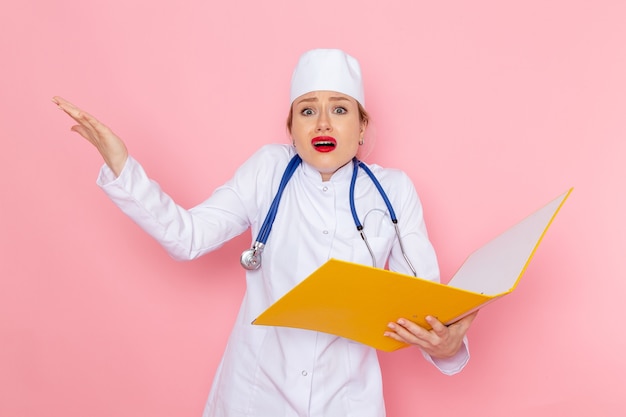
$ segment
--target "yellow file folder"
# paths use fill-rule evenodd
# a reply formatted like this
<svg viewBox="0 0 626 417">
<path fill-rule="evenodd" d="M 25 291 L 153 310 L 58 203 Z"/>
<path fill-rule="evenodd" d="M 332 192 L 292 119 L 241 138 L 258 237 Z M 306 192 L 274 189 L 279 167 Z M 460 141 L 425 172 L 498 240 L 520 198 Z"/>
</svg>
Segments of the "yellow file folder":
<svg viewBox="0 0 626 417">
<path fill-rule="evenodd" d="M 450 324 L 491 302 L 513 291 L 517 285 L 546 231 L 572 190 L 566 192 L 483 246 L 470 255 L 447 285 L 390 271 L 333 259 L 328 261 L 257 317 L 253 324 L 292 327 L 320 331 L 348 338 L 384 351 L 396 350 L 407 345 L 384 336 L 388 323 L 404 317 L 424 327 L 430 328 L 423 318 L 427 315 L 436 316 L 443 323 Z"/>
</svg>

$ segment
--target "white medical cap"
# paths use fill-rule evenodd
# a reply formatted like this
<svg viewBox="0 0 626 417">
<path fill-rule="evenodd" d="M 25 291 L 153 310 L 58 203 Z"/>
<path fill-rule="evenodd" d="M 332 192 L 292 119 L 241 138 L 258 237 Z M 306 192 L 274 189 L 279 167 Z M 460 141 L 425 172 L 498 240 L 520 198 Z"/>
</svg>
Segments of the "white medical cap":
<svg viewBox="0 0 626 417">
<path fill-rule="evenodd" d="M 356 59 L 342 51 L 337 49 L 315 49 L 304 53 L 300 58 L 292 76 L 290 95 L 290 104 L 299 96 L 314 91 L 335 91 L 350 96 L 358 101 L 363 107 L 365 106 L 364 95 L 360 65 Z"/>
</svg>

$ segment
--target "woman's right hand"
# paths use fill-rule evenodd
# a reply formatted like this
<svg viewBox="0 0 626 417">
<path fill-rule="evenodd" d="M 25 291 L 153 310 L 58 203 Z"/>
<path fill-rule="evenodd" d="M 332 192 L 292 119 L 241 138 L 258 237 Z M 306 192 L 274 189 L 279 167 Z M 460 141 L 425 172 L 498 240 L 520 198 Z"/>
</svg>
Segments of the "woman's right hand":
<svg viewBox="0 0 626 417">
<path fill-rule="evenodd" d="M 56 105 L 79 124 L 72 126 L 71 130 L 78 133 L 96 147 L 106 163 L 116 176 L 119 176 L 128 158 L 128 151 L 123 141 L 113 133 L 110 129 L 95 118 L 72 104 L 61 97 L 55 96 L 52 100 Z"/>
</svg>

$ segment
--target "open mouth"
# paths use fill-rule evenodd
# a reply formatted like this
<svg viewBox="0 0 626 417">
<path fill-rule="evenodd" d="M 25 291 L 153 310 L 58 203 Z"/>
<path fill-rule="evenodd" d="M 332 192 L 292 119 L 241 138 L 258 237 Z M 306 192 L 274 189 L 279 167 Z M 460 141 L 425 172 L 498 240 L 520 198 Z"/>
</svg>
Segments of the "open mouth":
<svg viewBox="0 0 626 417">
<path fill-rule="evenodd" d="M 311 140 L 311 143 L 316 150 L 320 152 L 329 152 L 335 149 L 337 144 L 336 140 L 334 138 L 327 136 L 321 137 L 316 137 Z"/>
</svg>

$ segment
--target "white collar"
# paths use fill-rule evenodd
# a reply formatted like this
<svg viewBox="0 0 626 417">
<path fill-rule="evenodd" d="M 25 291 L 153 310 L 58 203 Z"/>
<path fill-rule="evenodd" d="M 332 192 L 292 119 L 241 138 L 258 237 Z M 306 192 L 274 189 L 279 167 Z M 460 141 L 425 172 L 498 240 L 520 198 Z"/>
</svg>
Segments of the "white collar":
<svg viewBox="0 0 626 417">
<path fill-rule="evenodd" d="M 350 182 L 354 167 L 351 159 L 348 163 L 338 169 L 331 177 L 328 181 L 337 184 L 342 183 L 346 183 Z M 316 183 L 320 183 L 324 182 L 319 171 L 304 161 L 302 161 L 301 165 L 304 175 L 312 181 Z"/>
</svg>

